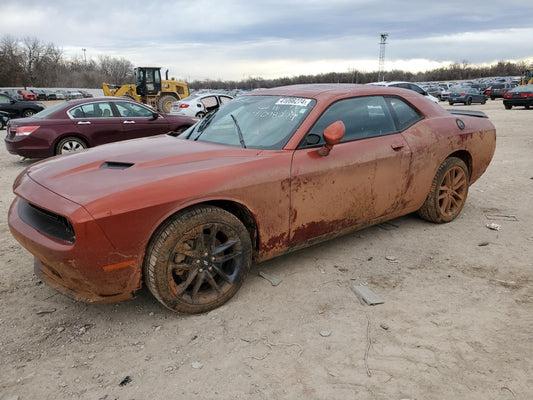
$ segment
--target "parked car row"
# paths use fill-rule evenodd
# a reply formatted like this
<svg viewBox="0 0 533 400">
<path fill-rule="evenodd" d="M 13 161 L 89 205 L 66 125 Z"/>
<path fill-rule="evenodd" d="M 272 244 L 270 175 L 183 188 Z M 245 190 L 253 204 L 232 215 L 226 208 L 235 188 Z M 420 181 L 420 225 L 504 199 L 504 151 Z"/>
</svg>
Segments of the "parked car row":
<svg viewBox="0 0 533 400">
<path fill-rule="evenodd" d="M 91 93 L 85 90 L 70 90 L 58 89 L 54 90 L 50 89 L 6 89 L 1 92 L 8 95 L 16 100 L 38 101 L 53 100 L 63 100 L 87 98 L 94 97 Z"/>
</svg>

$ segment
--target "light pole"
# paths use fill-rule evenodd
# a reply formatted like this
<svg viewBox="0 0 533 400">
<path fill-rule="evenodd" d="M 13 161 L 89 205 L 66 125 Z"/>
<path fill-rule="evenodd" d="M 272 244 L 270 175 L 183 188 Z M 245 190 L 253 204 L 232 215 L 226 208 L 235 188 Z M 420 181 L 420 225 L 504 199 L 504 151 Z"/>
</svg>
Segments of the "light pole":
<svg viewBox="0 0 533 400">
<path fill-rule="evenodd" d="M 387 33 L 381 33 L 380 36 L 381 36 L 380 47 L 379 61 L 378 78 L 378 82 L 383 81 L 384 79 L 384 74 L 385 52 L 385 47 L 387 38 L 389 34 Z"/>
<path fill-rule="evenodd" d="M 82 50 L 84 54 L 84 64 L 86 64 L 86 48 L 82 48 Z"/>
</svg>

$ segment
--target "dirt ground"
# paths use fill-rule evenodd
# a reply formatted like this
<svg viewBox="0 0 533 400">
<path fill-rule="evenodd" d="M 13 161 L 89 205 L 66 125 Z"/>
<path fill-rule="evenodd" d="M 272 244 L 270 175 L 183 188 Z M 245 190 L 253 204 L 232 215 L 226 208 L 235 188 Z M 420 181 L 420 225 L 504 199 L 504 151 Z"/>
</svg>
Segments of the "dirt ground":
<svg viewBox="0 0 533 400">
<path fill-rule="evenodd" d="M 455 106 L 486 111 L 497 128 L 497 147 L 494 159 L 483 177 L 470 188 L 468 201 L 461 215 L 451 224 L 435 225 L 411 215 L 255 266 L 237 295 L 223 307 L 202 315 L 177 315 L 161 306 L 146 290 L 129 302 L 104 305 L 86 305 L 62 296 L 33 276 L 33 258 L 11 236 L 6 222 L 13 179 L 33 161 L 10 155 L 0 145 L 0 231 L 0 399 L 203 399 L 531 399 L 533 395 L 533 206 L 533 110 L 517 109 L 505 110 L 500 99 L 483 105 Z M 362 306 L 350 286 L 365 284 L 384 300 L 384 305 Z M 257 274 L 261 271 L 282 280 L 276 287 Z M 499 224 L 501 231 L 486 228 L 489 223 Z"/>
</svg>

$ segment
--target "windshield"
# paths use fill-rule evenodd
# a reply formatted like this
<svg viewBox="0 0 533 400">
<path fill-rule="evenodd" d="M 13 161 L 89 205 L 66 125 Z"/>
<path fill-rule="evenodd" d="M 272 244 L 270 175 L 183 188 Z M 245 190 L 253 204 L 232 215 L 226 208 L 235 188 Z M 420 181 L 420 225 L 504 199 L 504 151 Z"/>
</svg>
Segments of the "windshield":
<svg viewBox="0 0 533 400">
<path fill-rule="evenodd" d="M 244 96 L 236 98 L 219 109 L 209 114 L 201 121 L 183 133 L 179 137 L 188 139 L 246 148 L 279 150 L 283 148 L 294 132 L 302 122 L 317 102 L 312 99 L 296 97 L 274 96 L 264 96 Z"/>
</svg>

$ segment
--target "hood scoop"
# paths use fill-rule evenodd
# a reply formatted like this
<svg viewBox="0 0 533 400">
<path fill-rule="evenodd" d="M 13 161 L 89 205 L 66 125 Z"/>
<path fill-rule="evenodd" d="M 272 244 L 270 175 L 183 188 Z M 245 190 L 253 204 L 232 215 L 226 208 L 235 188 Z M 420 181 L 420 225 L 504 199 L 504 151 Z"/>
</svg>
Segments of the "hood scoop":
<svg viewBox="0 0 533 400">
<path fill-rule="evenodd" d="M 134 165 L 134 163 L 122 162 L 106 161 L 100 165 L 100 168 L 105 169 L 118 169 L 123 170 L 128 168 Z"/>
</svg>

